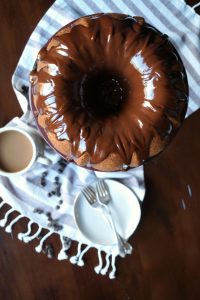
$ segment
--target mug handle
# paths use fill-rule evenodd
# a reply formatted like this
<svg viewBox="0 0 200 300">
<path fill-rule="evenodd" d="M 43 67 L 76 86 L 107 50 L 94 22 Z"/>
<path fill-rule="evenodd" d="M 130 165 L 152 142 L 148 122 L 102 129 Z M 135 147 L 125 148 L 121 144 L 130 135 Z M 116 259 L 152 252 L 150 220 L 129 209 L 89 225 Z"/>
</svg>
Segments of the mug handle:
<svg viewBox="0 0 200 300">
<path fill-rule="evenodd" d="M 53 162 L 49 159 L 41 156 L 38 156 L 36 160 L 37 162 L 45 165 L 50 166 L 52 163 Z"/>
</svg>

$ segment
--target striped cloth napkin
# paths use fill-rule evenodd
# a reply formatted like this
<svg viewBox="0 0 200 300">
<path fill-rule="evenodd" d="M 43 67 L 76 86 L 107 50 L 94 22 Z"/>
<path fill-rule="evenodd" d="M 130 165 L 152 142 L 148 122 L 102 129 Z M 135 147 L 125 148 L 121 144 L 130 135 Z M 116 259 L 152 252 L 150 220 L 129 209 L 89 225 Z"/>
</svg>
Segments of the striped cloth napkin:
<svg viewBox="0 0 200 300">
<path fill-rule="evenodd" d="M 4 200 L 0 204 L 0 208 L 7 202 L 11 207 L 5 215 L 4 219 L 0 220 L 0 226 L 5 226 L 6 232 L 11 232 L 14 224 L 24 216 L 29 217 L 27 232 L 18 234 L 19 239 L 28 242 L 39 236 L 43 228 L 49 230 L 42 238 L 36 249 L 37 253 L 42 251 L 44 242 L 52 233 L 56 232 L 60 235 L 62 247 L 57 259 L 68 259 L 67 251 L 73 239 L 78 242 L 77 254 L 70 258 L 70 262 L 83 266 L 83 256 L 91 247 L 95 247 L 98 252 L 99 265 L 94 270 L 99 273 L 106 274 L 111 266 L 110 278 L 115 278 L 115 260 L 118 254 L 118 250 L 116 245 L 108 247 L 92 243 L 82 236 L 73 221 L 73 201 L 78 191 L 86 184 L 93 182 L 98 177 L 110 178 L 114 177 L 129 187 L 133 189 L 139 200 L 143 200 L 145 191 L 143 173 L 143 166 L 126 172 L 108 173 L 93 172 L 68 163 L 65 167 L 63 173 L 59 175 L 61 183 L 61 195 L 63 202 L 59 210 L 54 210 L 58 200 L 55 196 L 49 201 L 48 194 L 60 167 L 58 155 L 47 146 L 44 154 L 54 162 L 45 179 L 45 186 L 42 185 L 41 176 L 46 170 L 44 166 L 38 166 L 22 176 L 18 176 L 17 179 L 9 179 L 5 177 L 0 177 L 1 196 Z M 44 15 L 32 34 L 22 54 L 12 79 L 12 84 L 19 102 L 24 113 L 20 121 L 34 127 L 35 125 L 32 114 L 29 109 L 27 95 L 29 75 L 39 50 L 56 31 L 69 22 L 81 16 L 101 12 L 119 12 L 127 14 L 143 16 L 147 21 L 169 36 L 179 53 L 185 65 L 189 81 L 190 95 L 188 115 L 200 107 L 200 101 L 199 97 L 200 93 L 200 46 L 199 42 L 200 24 L 200 18 L 191 7 L 187 6 L 183 0 L 176 0 L 172 1 L 166 0 L 139 0 L 135 1 L 131 0 L 101 0 L 97 1 L 91 0 L 57 0 Z M 57 227 L 49 229 L 46 216 L 42 212 L 50 212 L 58 222 Z M 19 212 L 18 217 L 7 224 L 8 216 L 15 210 Z M 32 223 L 38 223 L 38 231 L 32 234 Z M 106 252 L 106 262 L 104 265 L 101 255 L 102 251 Z M 19 120 L 15 118 L 9 125 L 17 125 Z"/>
</svg>

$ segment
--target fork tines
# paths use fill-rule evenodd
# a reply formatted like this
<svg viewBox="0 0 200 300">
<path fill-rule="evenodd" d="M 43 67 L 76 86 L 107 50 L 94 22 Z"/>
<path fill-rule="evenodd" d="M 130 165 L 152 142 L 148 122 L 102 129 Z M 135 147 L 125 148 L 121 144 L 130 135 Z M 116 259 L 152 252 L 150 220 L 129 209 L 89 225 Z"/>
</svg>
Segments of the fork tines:
<svg viewBox="0 0 200 300">
<path fill-rule="evenodd" d="M 99 180 L 97 183 L 97 189 L 100 195 L 100 196 L 104 196 L 109 194 L 108 187 L 104 180 Z"/>
<path fill-rule="evenodd" d="M 83 192 L 84 197 L 85 197 L 90 204 L 93 204 L 93 200 L 96 196 L 95 195 L 95 191 L 90 187 L 85 187 L 82 192 Z"/>
</svg>

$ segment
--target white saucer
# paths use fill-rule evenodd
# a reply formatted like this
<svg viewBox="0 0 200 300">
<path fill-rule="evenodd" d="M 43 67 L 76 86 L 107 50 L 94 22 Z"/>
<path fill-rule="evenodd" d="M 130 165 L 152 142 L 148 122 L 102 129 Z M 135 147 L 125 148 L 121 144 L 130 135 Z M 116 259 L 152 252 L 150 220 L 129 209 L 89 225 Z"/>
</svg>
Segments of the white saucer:
<svg viewBox="0 0 200 300">
<path fill-rule="evenodd" d="M 110 203 L 108 204 L 118 232 L 123 238 L 127 240 L 133 233 L 137 227 L 141 216 L 141 211 L 139 203 L 136 197 L 132 191 L 124 185 L 118 182 L 113 180 L 108 179 L 105 180 L 109 187 L 110 192 L 112 199 Z M 116 237 L 110 225 L 101 211 L 97 209 L 91 207 L 81 192 L 77 196 L 75 200 L 74 209 L 74 216 L 75 222 L 77 226 L 83 235 L 89 240 L 94 243 L 109 246 L 116 244 Z"/>
</svg>

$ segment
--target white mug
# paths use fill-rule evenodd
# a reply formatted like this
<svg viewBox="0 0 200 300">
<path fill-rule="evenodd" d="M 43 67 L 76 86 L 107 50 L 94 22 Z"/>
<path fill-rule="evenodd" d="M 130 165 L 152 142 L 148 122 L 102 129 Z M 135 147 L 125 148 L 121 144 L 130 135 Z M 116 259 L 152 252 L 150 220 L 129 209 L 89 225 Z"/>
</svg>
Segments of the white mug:
<svg viewBox="0 0 200 300">
<path fill-rule="evenodd" d="M 15 126 L 8 126 L 1 128 L 0 129 L 0 136 L 3 132 L 14 131 L 18 132 L 22 134 L 28 139 L 31 144 L 32 148 L 32 156 L 27 166 L 19 171 L 15 172 L 8 172 L 0 168 L 0 175 L 9 177 L 15 175 L 19 175 L 23 174 L 32 168 L 35 164 L 36 163 L 40 163 L 48 166 L 52 164 L 51 160 L 50 160 L 44 156 L 44 153 L 45 143 L 41 137 L 37 132 L 36 130 L 29 126 L 25 124 L 18 119 L 17 123 L 19 123 Z M 17 119 L 16 117 L 15 120 Z"/>
</svg>

